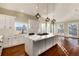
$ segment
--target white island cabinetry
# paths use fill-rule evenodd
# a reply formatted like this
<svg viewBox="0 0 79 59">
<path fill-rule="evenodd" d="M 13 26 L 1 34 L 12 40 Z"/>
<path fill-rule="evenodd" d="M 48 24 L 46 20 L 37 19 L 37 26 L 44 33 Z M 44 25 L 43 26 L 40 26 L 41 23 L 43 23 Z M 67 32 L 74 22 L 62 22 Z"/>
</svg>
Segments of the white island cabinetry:
<svg viewBox="0 0 79 59">
<path fill-rule="evenodd" d="M 47 50 L 52 47 L 58 42 L 54 41 L 56 40 L 54 35 L 45 35 L 41 36 L 37 35 L 31 35 L 33 36 L 29 36 L 27 40 L 24 42 L 26 42 L 25 45 L 25 50 L 28 55 L 35 56 L 39 55 Z"/>
</svg>

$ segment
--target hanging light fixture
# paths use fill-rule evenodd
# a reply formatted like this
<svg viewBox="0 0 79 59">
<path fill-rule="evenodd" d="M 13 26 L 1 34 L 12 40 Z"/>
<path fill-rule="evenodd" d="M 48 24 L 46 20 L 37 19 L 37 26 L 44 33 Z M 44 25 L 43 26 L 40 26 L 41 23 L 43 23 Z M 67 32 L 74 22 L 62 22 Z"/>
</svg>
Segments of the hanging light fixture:
<svg viewBox="0 0 79 59">
<path fill-rule="evenodd" d="M 50 18 L 48 16 L 45 21 L 48 22 L 49 22 Z"/>
<path fill-rule="evenodd" d="M 50 18 L 48 17 L 44 20 L 47 22 L 49 22 Z M 47 16 L 48 14 L 48 3 L 47 5 Z"/>
<path fill-rule="evenodd" d="M 39 10 L 39 4 L 37 4 L 37 12 L 38 12 L 35 16 L 37 20 L 38 19 L 42 16 L 40 15 L 38 10 Z"/>
<path fill-rule="evenodd" d="M 53 24 L 55 24 L 56 20 L 54 17 L 55 15 L 54 16 L 55 12 L 55 9 L 53 13 L 53 18 L 51 22 Z M 53 10 L 53 7 L 52 8 Z"/>
<path fill-rule="evenodd" d="M 56 20 L 55 20 L 53 15 L 53 20 L 51 22 L 53 25 L 53 35 L 54 33 L 54 27 Z"/>
<path fill-rule="evenodd" d="M 54 23 L 55 25 L 56 20 L 54 19 L 51 21 L 53 25 Z"/>
<path fill-rule="evenodd" d="M 41 16 L 38 12 L 35 16 L 38 20 Z"/>
</svg>

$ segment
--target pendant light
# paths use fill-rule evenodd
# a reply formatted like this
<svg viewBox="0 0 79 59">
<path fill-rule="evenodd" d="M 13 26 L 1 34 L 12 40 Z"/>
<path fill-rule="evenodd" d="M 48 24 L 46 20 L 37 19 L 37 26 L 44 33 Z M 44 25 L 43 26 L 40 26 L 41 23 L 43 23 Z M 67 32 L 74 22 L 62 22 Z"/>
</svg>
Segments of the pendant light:
<svg viewBox="0 0 79 59">
<path fill-rule="evenodd" d="M 49 22 L 50 18 L 48 17 L 44 20 L 47 22 Z M 48 3 L 47 5 L 47 16 L 48 14 Z"/>
<path fill-rule="evenodd" d="M 51 22 L 53 25 L 53 35 L 54 33 L 54 27 L 56 20 L 55 20 L 53 15 L 53 20 Z"/>
<path fill-rule="evenodd" d="M 55 15 L 54 16 L 55 12 L 55 9 L 53 13 L 53 18 L 51 22 L 53 24 L 55 24 L 56 20 L 54 17 Z M 53 7 L 52 8 L 53 10 Z"/>
<path fill-rule="evenodd" d="M 37 4 L 37 14 L 35 15 L 36 19 L 38 19 L 42 16 L 40 15 L 38 9 L 39 11 L 39 4 Z"/>
<path fill-rule="evenodd" d="M 51 20 L 52 24 L 55 24 L 56 20 L 53 18 L 52 22 Z"/>
</svg>

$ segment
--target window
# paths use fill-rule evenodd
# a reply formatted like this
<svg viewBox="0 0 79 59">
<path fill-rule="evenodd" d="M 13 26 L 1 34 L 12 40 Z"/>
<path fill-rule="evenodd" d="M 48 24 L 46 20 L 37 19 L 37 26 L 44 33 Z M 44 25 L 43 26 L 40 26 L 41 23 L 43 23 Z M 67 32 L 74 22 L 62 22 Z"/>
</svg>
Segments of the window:
<svg viewBox="0 0 79 59">
<path fill-rule="evenodd" d="M 39 23 L 39 26 L 38 33 L 44 33 L 45 31 L 45 23 Z"/>
<path fill-rule="evenodd" d="M 69 31 L 68 29 L 69 32 L 69 36 L 77 36 L 77 25 L 79 24 L 75 23 L 69 23 L 68 26 Z"/>
<path fill-rule="evenodd" d="M 27 24 L 18 22 L 15 23 L 16 30 L 20 31 L 25 30 L 27 30 Z"/>
<path fill-rule="evenodd" d="M 42 33 L 43 33 L 47 32 L 45 30 L 45 23 L 42 23 Z"/>
<path fill-rule="evenodd" d="M 46 23 L 40 23 L 39 28 L 39 33 L 50 33 L 50 22 L 49 24 L 48 22 L 46 27 Z"/>
<path fill-rule="evenodd" d="M 50 23 L 47 23 L 47 33 L 50 33 Z"/>
<path fill-rule="evenodd" d="M 57 25 L 58 29 L 58 34 L 64 35 L 64 25 L 63 24 L 59 24 Z"/>
</svg>

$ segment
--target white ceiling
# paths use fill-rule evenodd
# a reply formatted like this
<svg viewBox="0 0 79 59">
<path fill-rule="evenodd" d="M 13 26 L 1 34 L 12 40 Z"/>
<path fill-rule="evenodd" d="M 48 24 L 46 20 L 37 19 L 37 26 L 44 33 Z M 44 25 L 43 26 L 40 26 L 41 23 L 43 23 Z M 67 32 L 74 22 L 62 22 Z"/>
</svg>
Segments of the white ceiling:
<svg viewBox="0 0 79 59">
<path fill-rule="evenodd" d="M 64 21 L 71 20 L 79 19 L 79 4 L 75 3 L 68 3 L 70 4 L 66 3 L 47 3 L 49 4 L 45 3 L 39 3 L 39 9 L 40 10 L 37 10 L 37 6 L 38 4 L 34 3 L 3 3 L 1 4 L 0 2 L 0 7 L 1 7 L 12 10 L 17 11 L 23 12 L 31 15 L 35 15 L 38 11 L 41 15 L 41 16 L 46 18 L 47 16 L 51 18 L 52 19 L 53 19 L 53 15 L 55 19 L 60 22 L 60 21 Z M 48 6 L 48 14 L 47 11 L 47 4 Z"/>
</svg>

